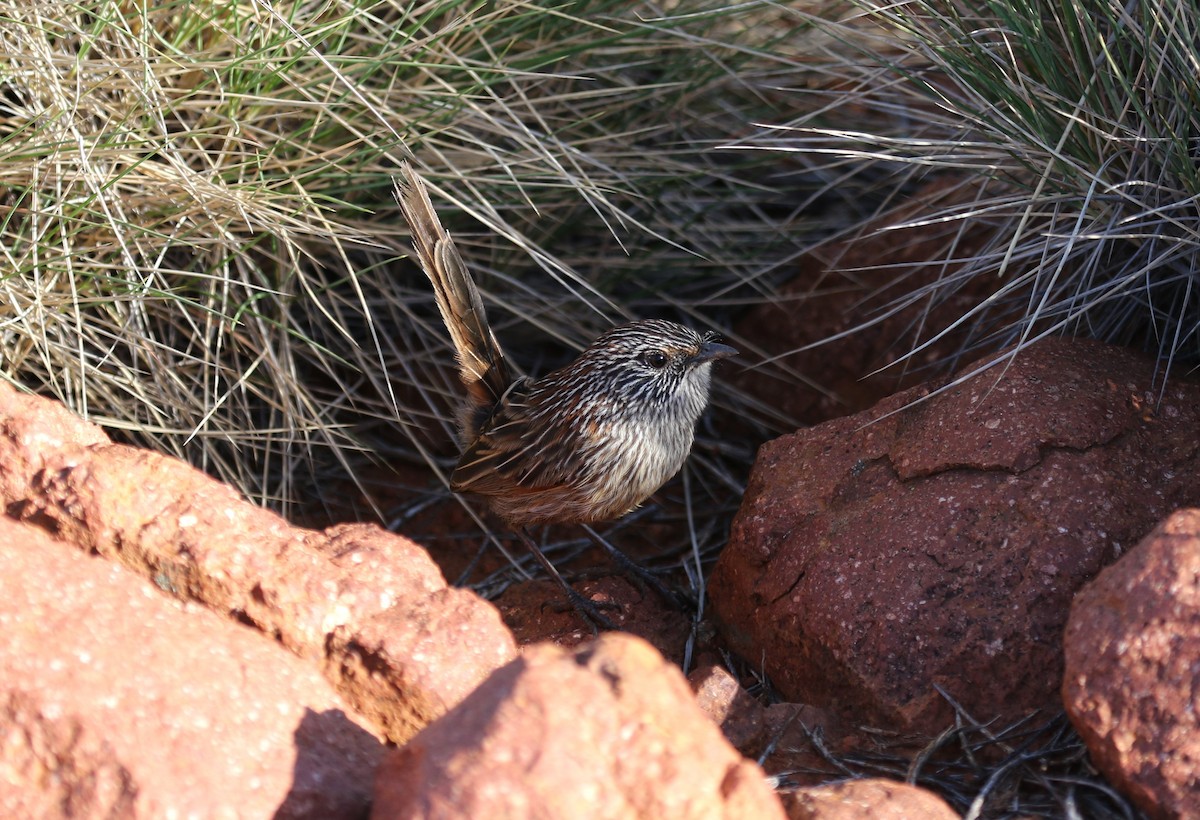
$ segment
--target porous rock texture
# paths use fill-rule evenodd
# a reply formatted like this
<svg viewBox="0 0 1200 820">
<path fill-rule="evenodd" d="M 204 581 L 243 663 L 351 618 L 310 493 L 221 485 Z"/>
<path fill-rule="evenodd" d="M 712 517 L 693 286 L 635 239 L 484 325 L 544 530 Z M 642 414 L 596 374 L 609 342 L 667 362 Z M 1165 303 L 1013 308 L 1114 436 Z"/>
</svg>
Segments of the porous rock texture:
<svg viewBox="0 0 1200 820">
<path fill-rule="evenodd" d="M 700 711 L 681 673 L 643 640 L 619 633 L 606 633 L 590 645 L 569 651 L 547 643 L 528 647 L 520 658 L 496 672 L 476 691 L 400 749 L 390 752 L 379 770 L 373 812 L 374 818 L 488 818 L 492 820 L 566 820 L 727 818 L 731 820 L 783 819 L 783 812 L 756 765 L 741 758 Z"/>
<path fill-rule="evenodd" d="M 1073 603 L 1064 640 L 1066 667 L 1062 694 L 1069 716 L 1088 746 L 1092 762 L 1151 817 L 1170 818 L 1195 817 L 1200 808 L 1200 632 L 1200 509 L 1176 511 L 1140 543 L 1081 590 Z"/>
<path fill-rule="evenodd" d="M 253 624 L 301 656 L 315 659 L 344 698 L 393 742 L 402 742 L 467 694 L 493 670 L 516 656 L 516 644 L 494 608 L 468 591 L 448 588 L 437 567 L 419 545 L 370 525 L 348 523 L 317 532 L 291 526 L 275 514 L 249 504 L 228 487 L 168 456 L 113 443 L 100 431 L 51 401 L 22 394 L 0 383 L 0 499 L 8 515 L 41 526 L 64 541 L 119 562 L 169 594 Z"/>
<path fill-rule="evenodd" d="M 766 727 L 765 707 L 741 687 L 736 678 L 722 666 L 707 663 L 687 676 L 700 708 L 721 730 L 727 740 L 744 755 L 754 756 L 762 749 Z"/>
<path fill-rule="evenodd" d="M 372 775 L 385 749 L 371 728 L 341 701 L 317 669 L 261 634 L 198 607 L 169 598 L 126 569 L 52 539 L 44 531 L 0 516 L 0 817 L 362 817 L 370 802 Z"/>
<path fill-rule="evenodd" d="M 1085 340 L 1048 339 L 933 396 L 925 386 L 902 392 L 855 416 L 838 419 L 771 441 L 761 448 L 728 545 L 719 559 L 708 587 L 723 633 L 741 655 L 764 669 L 777 688 L 791 700 L 834 709 L 851 721 L 935 734 L 953 717 L 938 685 L 979 721 L 1019 718 L 1034 709 L 1057 710 L 1062 672 L 1061 636 L 1073 593 L 1174 509 L 1200 502 L 1200 385 L 1176 376 L 1159 398 L 1153 363 L 1125 350 Z"/>
<path fill-rule="evenodd" d="M 942 798 L 922 788 L 895 781 L 878 778 L 870 778 L 796 790 L 781 795 L 789 820 L 956 820 L 959 816 Z"/>
</svg>

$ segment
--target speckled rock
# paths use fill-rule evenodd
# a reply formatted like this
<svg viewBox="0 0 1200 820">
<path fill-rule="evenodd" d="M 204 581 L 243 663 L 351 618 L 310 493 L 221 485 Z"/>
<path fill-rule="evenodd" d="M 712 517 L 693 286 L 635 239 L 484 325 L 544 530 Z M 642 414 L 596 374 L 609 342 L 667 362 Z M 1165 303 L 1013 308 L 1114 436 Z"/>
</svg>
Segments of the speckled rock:
<svg viewBox="0 0 1200 820">
<path fill-rule="evenodd" d="M 1200 804 L 1200 695 L 1197 691 L 1197 664 L 1200 657 L 1200 510 L 1187 509 L 1170 516 L 1129 553 L 1083 588 L 1073 603 L 1064 641 L 1066 661 L 1063 695 L 1068 714 L 1088 746 L 1092 760 L 1108 779 L 1153 818 L 1193 818 Z"/>
<path fill-rule="evenodd" d="M 740 752 L 748 756 L 756 754 L 763 746 L 766 729 L 765 708 L 754 698 L 745 691 L 729 671 L 720 665 L 709 664 L 693 671 L 688 677 L 701 710 L 720 728 L 728 741 Z"/>
<path fill-rule="evenodd" d="M 47 458 L 56 459 L 73 453 L 85 458 L 88 448 L 111 444 L 109 438 L 96 426 L 82 421 L 59 403 L 24 394 L 6 382 L 0 382 L 0 498 L 6 507 L 18 503 L 28 495 L 30 485 L 45 468 Z"/>
<path fill-rule="evenodd" d="M 847 781 L 830 785 L 802 789 L 780 794 L 789 820 L 955 820 L 960 816 L 942 798 L 922 788 L 891 780 L 873 778 Z"/>
<path fill-rule="evenodd" d="M 739 756 L 698 708 L 681 673 L 643 640 L 611 632 L 590 645 L 569 651 L 545 643 L 527 648 L 520 659 L 497 671 L 474 693 L 403 747 L 389 754 L 378 774 L 373 818 L 488 818 L 492 820 L 579 820 L 726 818 L 730 820 L 783 819 L 783 812 L 757 766 Z"/>
<path fill-rule="evenodd" d="M 516 656 L 516 644 L 494 607 L 470 593 L 450 593 L 440 572 L 420 545 L 371 525 L 347 523 L 318 532 L 294 527 L 275 514 L 249 504 L 228 487 L 168 456 L 112 443 L 93 426 L 74 417 L 53 402 L 19 393 L 0 383 L 0 498 L 9 514 L 51 530 L 64 541 L 119 562 L 179 599 L 196 601 L 239 621 L 249 621 L 300 655 L 313 658 L 352 704 L 374 720 L 393 742 L 404 742 L 430 719 L 459 701 L 492 671 Z M 380 622 L 408 624 L 381 643 L 375 638 Z M 427 630 L 436 623 L 436 637 Z"/>
<path fill-rule="evenodd" d="M 313 667 L 257 632 L 166 596 L 129 571 L 51 539 L 41 530 L 0 517 L 0 773 L 0 815 L 7 817 L 362 817 L 369 803 L 373 776 L 384 745 Z"/>
<path fill-rule="evenodd" d="M 764 670 L 788 699 L 835 709 L 854 722 L 936 733 L 952 718 L 936 687 L 940 685 L 978 720 L 1013 719 L 1036 709 L 1056 709 L 1062 672 L 1061 639 L 1071 598 L 1083 583 L 1129 548 L 1171 509 L 1200 502 L 1200 385 L 1176 377 L 1158 403 L 1153 363 L 1126 351 L 1094 342 L 1056 339 L 1036 343 L 1013 360 L 931 397 L 923 387 L 896 395 L 865 412 L 782 437 L 762 447 L 728 544 L 716 566 L 708 588 L 724 634 L 737 651 Z"/>
</svg>

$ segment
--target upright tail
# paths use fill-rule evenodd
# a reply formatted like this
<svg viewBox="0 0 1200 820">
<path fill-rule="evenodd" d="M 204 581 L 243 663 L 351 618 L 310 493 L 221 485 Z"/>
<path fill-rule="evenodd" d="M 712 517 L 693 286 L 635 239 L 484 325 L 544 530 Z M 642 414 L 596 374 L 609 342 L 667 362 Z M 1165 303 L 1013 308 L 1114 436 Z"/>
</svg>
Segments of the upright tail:
<svg viewBox="0 0 1200 820">
<path fill-rule="evenodd" d="M 467 389 L 473 409 L 490 408 L 510 385 L 511 376 L 500 347 L 488 323 L 480 294 L 453 241 L 442 225 L 433 207 L 425 183 L 407 161 L 402 165 L 400 178 L 396 179 L 396 197 L 412 234 L 415 249 L 421 266 L 433 285 L 437 304 L 455 347 L 460 378 Z M 473 432 L 464 425 L 463 437 L 473 438 Z"/>
</svg>

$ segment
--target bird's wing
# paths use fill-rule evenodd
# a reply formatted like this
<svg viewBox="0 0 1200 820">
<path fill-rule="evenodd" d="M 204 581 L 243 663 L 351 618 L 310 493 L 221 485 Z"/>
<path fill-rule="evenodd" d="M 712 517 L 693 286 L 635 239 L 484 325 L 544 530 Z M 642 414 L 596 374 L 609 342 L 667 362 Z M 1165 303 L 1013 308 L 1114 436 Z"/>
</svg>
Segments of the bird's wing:
<svg viewBox="0 0 1200 820">
<path fill-rule="evenodd" d="M 521 389 L 526 383 L 518 382 L 504 396 L 489 419 L 481 427 L 483 432 L 466 447 L 451 477 L 451 487 L 454 491 L 490 495 L 506 493 L 541 492 L 566 485 L 572 478 L 572 454 L 578 452 L 575 430 L 556 414 L 539 415 L 530 413 Z"/>
</svg>

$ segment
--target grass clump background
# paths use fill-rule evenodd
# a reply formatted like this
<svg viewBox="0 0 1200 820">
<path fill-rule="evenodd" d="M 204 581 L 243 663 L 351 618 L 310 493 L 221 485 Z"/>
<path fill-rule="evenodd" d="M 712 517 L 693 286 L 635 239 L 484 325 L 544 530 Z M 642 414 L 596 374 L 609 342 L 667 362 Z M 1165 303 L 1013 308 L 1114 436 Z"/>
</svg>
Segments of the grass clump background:
<svg viewBox="0 0 1200 820">
<path fill-rule="evenodd" d="M 0 1 L 0 222 L 3 378 L 52 397 L 133 442 L 182 456 L 264 503 L 287 509 L 353 469 L 383 439 L 396 445 L 389 458 L 425 458 L 429 447 L 454 441 L 445 408 L 460 390 L 444 367 L 451 357 L 425 282 L 406 261 L 408 241 L 392 196 L 391 174 L 411 150 L 491 299 L 493 324 L 528 367 L 539 366 L 537 351 L 575 348 L 624 315 L 675 314 L 704 326 L 745 296 L 745 282 L 796 247 L 781 224 L 793 216 L 771 180 L 775 159 L 714 150 L 784 105 L 771 77 L 789 67 L 787 36 L 797 25 L 770 3 L 727 8 L 709 0 L 682 0 L 663 9 L 648 3 L 383 2 L 32 2 Z"/>
<path fill-rule="evenodd" d="M 819 114 L 775 127 L 754 139 L 756 148 L 796 153 L 851 174 L 891 175 L 895 194 L 910 193 L 930 175 L 951 181 L 915 215 L 893 220 L 889 227 L 921 226 L 945 236 L 944 249 L 928 261 L 944 270 L 933 282 L 889 281 L 885 313 L 910 310 L 917 322 L 961 292 L 986 292 L 951 323 L 921 327 L 922 343 L 896 354 L 901 360 L 955 332 L 964 334 L 958 353 L 1027 344 L 1051 333 L 1089 336 L 1146 350 L 1159 358 L 1162 377 L 1191 370 L 1200 358 L 1200 164 L 1200 40 L 1197 36 L 1197 4 L 1150 0 L 1133 4 L 1106 0 L 917 0 L 898 3 L 850 0 L 827 31 L 844 48 L 821 68 L 828 79 Z M 963 238 L 983 227 L 989 236 L 981 248 Z M 841 114 L 860 111 L 858 121 Z"/>
<path fill-rule="evenodd" d="M 1154 351 L 1164 377 L 1198 360 L 1200 57 L 1192 4 L 991 0 L 722 4 L 713 0 L 677 0 L 665 5 L 596 0 L 555 4 L 424 2 L 43 2 L 0 0 L 0 354 L 0 376 L 57 399 L 128 440 L 184 457 L 267 505 L 307 505 L 366 460 L 438 463 L 454 441 L 449 408 L 460 394 L 428 285 L 412 266 L 390 179 L 400 161 L 413 156 L 487 294 L 492 321 L 516 363 L 543 373 L 616 320 L 656 315 L 730 329 L 743 309 L 772 298 L 789 261 L 821 241 L 872 229 L 920 226 L 946 238 L 931 282 L 884 274 L 875 313 L 864 310 L 857 330 L 902 311 L 919 331 L 899 362 L 956 334 L 950 358 L 1063 332 L 1090 335 Z M 772 408 L 728 389 L 716 392 L 765 434 L 790 427 Z M 962 292 L 973 293 L 974 307 L 940 324 L 927 318 Z M 912 196 L 942 184 L 913 217 Z M 984 245 L 961 242 L 983 229 Z M 734 338 L 752 361 L 755 346 Z"/>
</svg>

